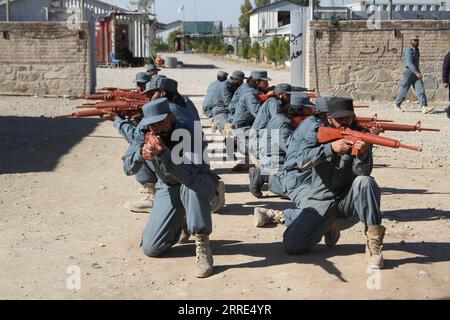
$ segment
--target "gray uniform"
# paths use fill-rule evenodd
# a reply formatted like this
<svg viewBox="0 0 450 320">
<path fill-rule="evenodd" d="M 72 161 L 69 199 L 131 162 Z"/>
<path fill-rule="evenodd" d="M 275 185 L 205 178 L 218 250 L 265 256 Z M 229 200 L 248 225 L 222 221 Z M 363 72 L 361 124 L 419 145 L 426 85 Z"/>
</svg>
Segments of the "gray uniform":
<svg viewBox="0 0 450 320">
<path fill-rule="evenodd" d="M 217 127 L 222 134 L 223 132 L 224 126 L 227 121 L 229 109 L 228 108 L 230 104 L 237 89 L 233 84 L 230 79 L 221 83 L 220 84 L 216 92 L 215 100 L 213 105 L 212 114 L 215 120 Z"/>
<path fill-rule="evenodd" d="M 371 225 L 381 225 L 380 199 L 382 194 L 375 180 L 370 176 L 373 166 L 372 147 L 363 155 L 355 157 L 348 154 L 341 156 L 333 153 L 331 143 L 319 144 L 317 138 L 317 131 L 321 124 L 315 118 L 310 118 L 300 125 L 300 131 L 306 132 L 301 141 L 297 165 L 303 171 L 312 170 L 310 182 L 305 183 L 307 190 L 301 203 L 301 208 L 285 210 L 285 219 L 287 228 L 284 234 L 283 243 L 287 252 L 291 254 L 300 253 L 309 249 L 319 242 L 328 229 L 334 218 L 349 218 L 356 212 L 366 228 Z"/>
<path fill-rule="evenodd" d="M 417 78 L 416 74 L 420 72 L 419 66 L 420 54 L 419 48 L 413 47 L 415 46 L 410 46 L 405 50 L 404 55 L 404 61 L 403 78 L 401 83 L 400 88 L 396 101 L 396 105 L 400 106 L 405 99 L 407 94 L 410 87 L 413 86 L 414 89 L 421 106 L 427 106 L 427 99 L 425 93 L 424 84 L 422 79 Z"/>
<path fill-rule="evenodd" d="M 303 195 L 307 187 L 306 188 L 307 183 L 311 178 L 311 171 L 302 172 L 297 165 L 297 161 L 300 156 L 300 150 L 303 137 L 306 133 L 310 125 L 315 124 L 319 125 L 321 124 L 320 120 L 314 117 L 310 117 L 295 129 L 291 137 L 286 155 L 282 173 L 276 175 L 273 179 L 277 178 L 282 181 L 284 189 L 284 194 L 294 202 L 298 208 L 301 207 L 301 202 L 304 197 Z"/>
<path fill-rule="evenodd" d="M 249 149 L 250 153 L 254 155 L 259 159 L 259 152 L 260 154 L 258 143 L 267 133 L 263 130 L 265 130 L 270 119 L 279 113 L 280 106 L 282 105 L 282 101 L 273 97 L 271 97 L 259 107 L 259 110 L 250 131 L 249 142 Z"/>
<path fill-rule="evenodd" d="M 264 176 L 269 176 L 268 180 L 269 190 L 274 193 L 281 195 L 285 194 L 281 181 L 275 178 L 278 173 L 282 172 L 286 154 L 287 153 L 293 130 L 290 119 L 284 114 L 275 114 L 269 121 L 266 128 L 267 139 L 263 139 L 260 148 L 259 158 L 261 163 L 261 174 Z"/>
<path fill-rule="evenodd" d="M 228 115 L 227 119 L 229 123 L 233 123 L 236 107 L 239 102 L 241 96 L 247 91 L 251 89 L 251 87 L 247 84 L 249 83 L 244 83 L 237 89 L 232 98 L 228 106 Z"/>
<path fill-rule="evenodd" d="M 132 143 L 136 135 L 136 126 L 135 126 L 127 120 L 123 119 L 118 116 L 117 115 L 114 122 L 114 126 L 129 144 L 133 144 Z M 140 168 L 135 175 L 135 179 L 142 185 L 149 183 L 156 183 L 158 179 L 155 173 L 148 165 L 144 164 Z"/>
<path fill-rule="evenodd" d="M 234 129 L 234 135 L 236 139 L 237 143 L 238 150 L 241 154 L 246 155 L 248 154 L 248 138 L 250 131 L 250 129 L 257 115 L 260 104 L 261 104 L 257 97 L 259 90 L 250 87 L 240 98 L 238 103 L 236 109 L 232 124 Z"/>
<path fill-rule="evenodd" d="M 212 108 L 214 107 L 215 102 L 215 98 L 222 82 L 223 81 L 217 80 L 215 81 L 209 85 L 203 104 L 203 111 L 205 115 L 209 118 L 213 116 L 212 112 Z"/>
<path fill-rule="evenodd" d="M 197 152 L 192 138 L 191 152 L 183 152 L 183 158 L 191 161 L 184 161 L 180 164 L 174 164 L 171 158 L 171 151 L 177 142 L 164 141 L 167 148 L 162 154 L 151 161 L 145 161 L 141 155 L 141 149 L 144 142 L 136 139 L 127 151 L 124 163 L 124 171 L 128 174 L 134 174 L 143 163 L 147 163 L 153 167 L 159 179 L 157 184 L 152 213 L 142 235 L 141 244 L 145 254 L 149 256 L 157 256 L 161 254 L 177 242 L 181 233 L 181 222 L 184 215 L 186 215 L 188 229 L 191 234 L 200 234 L 209 235 L 212 231 L 211 209 L 210 203 L 219 181 L 218 176 L 211 172 L 208 165 L 203 162 L 203 150 L 207 146 L 203 144 L 203 148 Z M 195 137 L 194 126 L 177 120 L 174 125 L 174 129 L 183 129 L 189 131 L 192 137 Z M 139 136 L 144 137 L 146 128 L 139 127 L 140 132 Z M 201 162 L 194 162 L 195 158 Z"/>
</svg>

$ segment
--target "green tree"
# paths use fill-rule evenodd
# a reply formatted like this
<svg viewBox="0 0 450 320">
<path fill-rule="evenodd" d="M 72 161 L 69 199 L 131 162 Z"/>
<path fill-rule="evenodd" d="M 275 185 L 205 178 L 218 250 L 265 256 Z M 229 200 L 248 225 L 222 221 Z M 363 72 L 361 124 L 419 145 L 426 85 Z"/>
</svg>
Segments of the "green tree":
<svg viewBox="0 0 450 320">
<path fill-rule="evenodd" d="M 248 34 L 249 34 L 250 22 L 249 13 L 253 8 L 251 2 L 250 4 L 250 0 L 244 0 L 244 2 L 241 6 L 240 8 L 241 12 L 241 16 L 239 18 L 239 26 Z"/>
<path fill-rule="evenodd" d="M 175 49 L 175 40 L 177 36 L 182 34 L 181 30 L 179 29 L 172 31 L 169 35 L 167 41 L 168 46 L 171 51 L 174 51 Z"/>
<path fill-rule="evenodd" d="M 283 63 L 288 59 L 289 55 L 289 48 L 287 45 L 287 41 L 283 38 L 279 40 L 277 46 L 275 50 L 275 62 L 276 64 Z"/>
<path fill-rule="evenodd" d="M 155 1 L 153 0 L 136 0 L 134 1 L 130 1 L 130 3 L 137 6 L 139 11 L 151 12 L 151 10 Z"/>
<path fill-rule="evenodd" d="M 259 8 L 267 5 L 271 3 L 271 0 L 255 0 L 255 4 L 256 8 Z"/>
<path fill-rule="evenodd" d="M 242 40 L 242 44 L 239 50 L 239 51 L 238 55 L 243 58 L 245 59 L 249 59 L 251 51 L 250 40 L 249 38 L 245 38 Z"/>
<path fill-rule="evenodd" d="M 280 39 L 279 38 L 276 34 L 272 39 L 268 45 L 266 49 L 266 56 L 268 60 L 276 64 L 277 64 L 276 53 Z"/>
<path fill-rule="evenodd" d="M 261 58 L 261 49 L 259 43 L 256 41 L 255 41 L 252 46 L 250 52 L 250 56 L 256 59 L 257 62 L 259 62 Z"/>
<path fill-rule="evenodd" d="M 307 6 L 309 5 L 309 0 L 289 0 L 292 2 L 296 3 L 300 5 Z M 320 0 L 314 0 L 314 6 L 316 7 L 320 4 Z"/>
</svg>

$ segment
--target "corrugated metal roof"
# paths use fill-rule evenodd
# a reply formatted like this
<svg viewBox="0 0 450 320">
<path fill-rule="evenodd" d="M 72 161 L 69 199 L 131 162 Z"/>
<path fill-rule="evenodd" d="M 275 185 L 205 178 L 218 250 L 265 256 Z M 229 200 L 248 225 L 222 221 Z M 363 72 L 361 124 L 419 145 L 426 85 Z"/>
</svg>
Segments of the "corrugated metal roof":
<svg viewBox="0 0 450 320">
<path fill-rule="evenodd" d="M 284 0 L 286 1 L 281 1 L 277 2 L 258 8 L 253 9 L 250 13 L 251 14 L 259 13 L 264 12 L 288 11 L 291 11 L 304 7 L 296 3 L 294 3 L 290 1 Z"/>
<path fill-rule="evenodd" d="M 184 33 L 187 34 L 215 34 L 219 35 L 223 33 L 222 22 L 218 21 L 189 21 L 183 23 L 184 27 Z"/>
</svg>

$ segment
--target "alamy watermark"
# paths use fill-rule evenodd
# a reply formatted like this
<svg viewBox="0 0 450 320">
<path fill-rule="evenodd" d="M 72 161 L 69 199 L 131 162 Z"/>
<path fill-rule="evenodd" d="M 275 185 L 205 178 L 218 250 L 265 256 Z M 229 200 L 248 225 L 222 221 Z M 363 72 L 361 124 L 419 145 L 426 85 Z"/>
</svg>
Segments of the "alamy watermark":
<svg viewBox="0 0 450 320">
<path fill-rule="evenodd" d="M 69 275 L 66 280 L 66 287 L 70 290 L 81 290 L 81 269 L 80 267 L 75 265 L 70 265 L 72 266 L 68 266 L 66 270 L 66 274 Z"/>
<path fill-rule="evenodd" d="M 72 30 L 81 30 L 82 13 L 82 9 L 78 7 L 68 7 L 66 10 L 67 18 L 66 20 L 68 28 Z"/>
</svg>

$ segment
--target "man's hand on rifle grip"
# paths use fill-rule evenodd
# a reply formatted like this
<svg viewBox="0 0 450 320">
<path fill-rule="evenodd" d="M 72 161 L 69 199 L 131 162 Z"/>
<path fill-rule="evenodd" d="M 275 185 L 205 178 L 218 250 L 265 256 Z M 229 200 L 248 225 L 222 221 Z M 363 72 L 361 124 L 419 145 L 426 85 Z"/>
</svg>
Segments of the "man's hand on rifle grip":
<svg viewBox="0 0 450 320">
<path fill-rule="evenodd" d="M 341 140 L 337 140 L 331 143 L 332 150 L 337 154 L 342 155 L 350 153 L 352 149 L 353 145 L 353 141 L 346 139 L 339 139 Z"/>
</svg>

